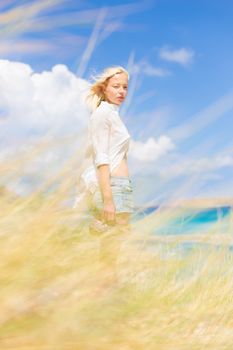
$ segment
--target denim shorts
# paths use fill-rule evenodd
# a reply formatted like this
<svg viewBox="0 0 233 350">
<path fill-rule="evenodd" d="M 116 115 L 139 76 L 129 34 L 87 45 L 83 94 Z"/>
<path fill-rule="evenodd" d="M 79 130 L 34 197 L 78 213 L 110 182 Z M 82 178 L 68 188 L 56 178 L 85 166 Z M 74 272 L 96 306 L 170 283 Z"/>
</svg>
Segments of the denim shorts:
<svg viewBox="0 0 233 350">
<path fill-rule="evenodd" d="M 124 212 L 129 213 L 133 213 L 134 209 L 133 198 L 133 192 L 132 185 L 131 181 L 129 177 L 125 177 L 111 176 L 110 181 L 111 188 L 114 202 L 116 210 L 116 213 L 122 213 Z M 94 209 L 101 210 L 103 206 L 103 202 L 100 190 L 98 187 L 92 195 L 92 201 L 91 199 L 92 208 Z"/>
</svg>

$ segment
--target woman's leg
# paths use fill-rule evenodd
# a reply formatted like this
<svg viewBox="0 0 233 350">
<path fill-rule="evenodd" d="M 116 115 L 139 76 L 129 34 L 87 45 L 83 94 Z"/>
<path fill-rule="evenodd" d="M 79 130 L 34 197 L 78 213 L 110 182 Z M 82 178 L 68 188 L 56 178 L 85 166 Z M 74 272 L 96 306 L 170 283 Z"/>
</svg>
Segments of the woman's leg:
<svg viewBox="0 0 233 350">
<path fill-rule="evenodd" d="M 120 195 L 122 188 L 121 184 L 118 186 L 115 185 L 113 191 L 114 201 L 117 209 L 126 209 L 126 212 L 117 212 L 115 218 L 115 223 L 110 225 L 106 222 L 102 221 L 101 210 L 102 206 L 101 197 L 98 192 L 92 197 L 94 205 L 94 217 L 97 221 L 94 221 L 94 225 L 90 228 L 90 233 L 98 235 L 100 239 L 99 252 L 99 258 L 104 270 L 110 276 L 109 282 L 112 281 L 113 283 L 117 281 L 117 262 L 122 242 L 122 238 L 127 235 L 130 231 L 130 212 L 127 212 L 128 206 L 128 201 L 125 197 L 129 197 L 127 193 Z M 96 210 L 98 206 L 99 210 Z"/>
<path fill-rule="evenodd" d="M 130 224 L 129 226 L 130 214 L 128 213 L 117 213 L 116 216 L 116 224 L 109 230 L 108 234 L 103 236 L 100 242 L 100 249 L 99 253 L 101 263 L 102 263 L 106 270 L 110 273 L 113 283 L 117 281 L 117 262 L 121 248 L 122 240 L 130 231 Z"/>
</svg>

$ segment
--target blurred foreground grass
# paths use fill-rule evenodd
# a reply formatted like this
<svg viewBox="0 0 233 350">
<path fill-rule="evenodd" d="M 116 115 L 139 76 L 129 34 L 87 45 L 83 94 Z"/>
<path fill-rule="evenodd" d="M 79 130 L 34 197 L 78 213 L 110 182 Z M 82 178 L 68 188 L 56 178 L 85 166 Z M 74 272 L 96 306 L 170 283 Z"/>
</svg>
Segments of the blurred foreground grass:
<svg viewBox="0 0 233 350">
<path fill-rule="evenodd" d="M 131 234 L 122 238 L 122 244 L 117 263 L 117 282 L 111 282 L 111 267 L 99 262 L 99 247 L 100 239 L 89 235 L 87 225 L 79 224 L 82 213 L 62 204 L 66 194 L 67 187 L 65 181 L 55 192 L 44 195 L 38 192 L 19 199 L 6 191 L 1 191 L 0 202 L 0 264 L 0 349 L 38 349 L 133 350 L 141 349 L 154 350 L 194 350 L 205 349 L 220 350 L 233 348 L 233 255 L 228 248 L 232 232 L 226 232 L 222 236 L 217 235 L 219 226 L 198 240 L 213 242 L 213 244 L 193 249 L 190 254 L 174 253 L 174 248 L 180 241 L 180 237 L 154 239 L 154 246 L 159 245 L 162 249 L 146 250 L 147 242 L 152 239 L 149 235 L 150 228 L 165 220 L 175 212 L 174 208 L 155 213 L 133 225 Z M 213 236 L 219 241 L 224 243 L 221 247 L 214 245 Z"/>
</svg>

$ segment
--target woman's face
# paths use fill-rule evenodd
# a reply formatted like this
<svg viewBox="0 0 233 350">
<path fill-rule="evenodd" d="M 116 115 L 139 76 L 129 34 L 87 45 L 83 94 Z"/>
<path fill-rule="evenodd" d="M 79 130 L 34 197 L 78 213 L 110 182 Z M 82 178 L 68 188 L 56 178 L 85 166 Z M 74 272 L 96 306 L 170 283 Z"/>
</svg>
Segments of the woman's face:
<svg viewBox="0 0 233 350">
<path fill-rule="evenodd" d="M 105 94 L 105 98 L 108 102 L 119 105 L 125 100 L 128 90 L 128 77 L 126 73 L 122 72 L 123 73 L 118 73 L 109 79 L 106 87 L 104 92 Z"/>
</svg>

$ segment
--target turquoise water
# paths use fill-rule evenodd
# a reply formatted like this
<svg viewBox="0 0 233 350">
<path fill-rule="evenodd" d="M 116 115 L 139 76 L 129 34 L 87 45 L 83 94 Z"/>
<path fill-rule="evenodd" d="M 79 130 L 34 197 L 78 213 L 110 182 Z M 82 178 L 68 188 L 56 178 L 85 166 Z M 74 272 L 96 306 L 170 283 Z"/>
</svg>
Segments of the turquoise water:
<svg viewBox="0 0 233 350">
<path fill-rule="evenodd" d="M 232 232 L 230 216 L 232 208 L 229 206 L 211 208 L 199 210 L 195 209 L 187 210 L 179 217 L 175 219 L 167 220 L 166 223 L 162 222 L 158 227 L 152 231 L 152 238 L 143 243 L 146 250 L 159 253 L 162 259 L 168 259 L 174 256 L 184 255 L 188 254 L 195 249 L 222 249 L 222 244 L 213 244 L 206 242 L 195 242 L 195 234 L 204 234 L 214 227 L 218 234 L 222 234 Z M 185 241 L 175 243 L 170 243 L 161 241 L 153 240 L 153 236 L 170 236 L 172 235 L 183 236 L 184 239 L 187 234 L 187 240 Z M 155 212 L 160 208 L 150 207 L 138 212 L 134 219 L 137 220 L 148 215 L 153 212 Z M 233 245 L 230 245 L 226 248 L 233 253 Z M 192 234 L 192 240 L 188 235 Z"/>
<path fill-rule="evenodd" d="M 175 219 L 168 220 L 165 224 L 163 223 L 153 231 L 153 234 L 164 235 L 181 235 L 197 233 L 203 233 L 208 230 L 214 225 L 218 224 L 219 233 L 223 233 L 230 229 L 230 218 L 231 206 L 224 206 L 220 207 L 204 209 L 199 210 L 195 209 L 191 209 L 186 211 L 179 217 Z M 145 216 L 159 209 L 155 207 L 149 207 L 140 212 L 140 210 L 137 214 L 136 220 Z"/>
</svg>

